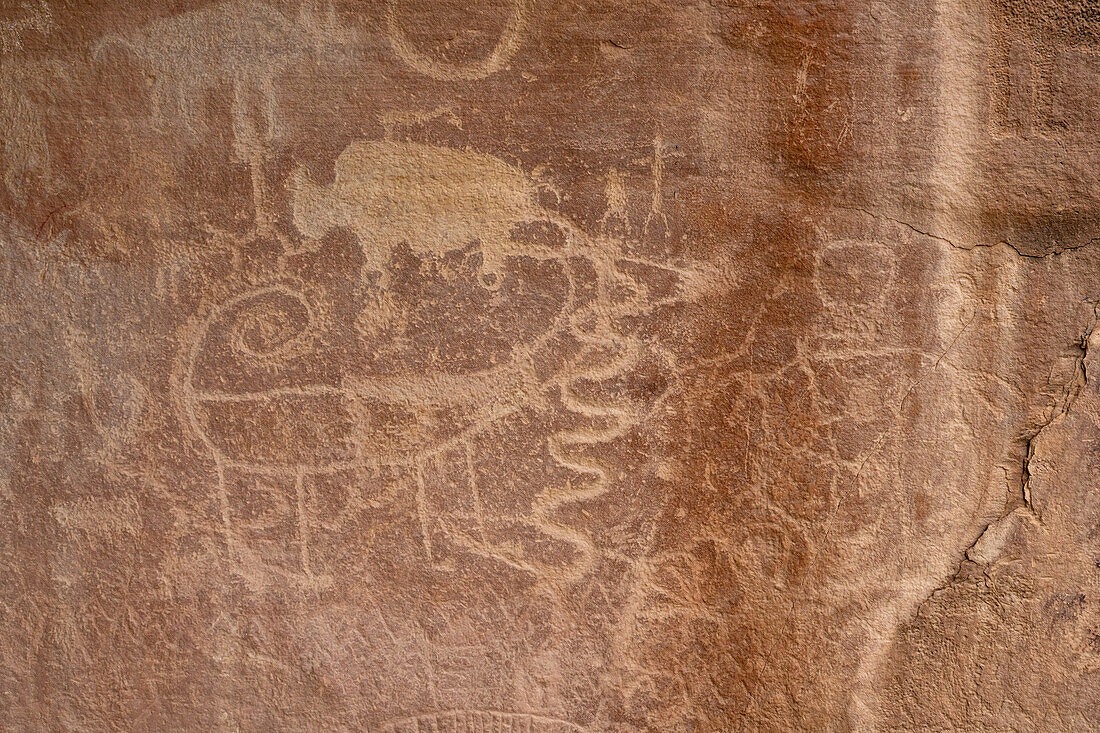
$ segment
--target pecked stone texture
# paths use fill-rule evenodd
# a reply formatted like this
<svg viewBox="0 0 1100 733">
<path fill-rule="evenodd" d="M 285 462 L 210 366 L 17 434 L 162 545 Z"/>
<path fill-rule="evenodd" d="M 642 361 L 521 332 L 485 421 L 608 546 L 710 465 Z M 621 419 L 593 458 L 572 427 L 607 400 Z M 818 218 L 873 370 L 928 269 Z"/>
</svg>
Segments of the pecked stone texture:
<svg viewBox="0 0 1100 733">
<path fill-rule="evenodd" d="M 29 1 L 0 3 L 0 569 L 0 727 L 6 730 L 730 731 L 749 730 L 1086 730 L 1100 728 L 1100 508 L 1094 486 L 1099 452 L 1100 178 L 1100 8 L 1067 0 L 647 2 L 244 0 L 157 3 Z"/>
</svg>

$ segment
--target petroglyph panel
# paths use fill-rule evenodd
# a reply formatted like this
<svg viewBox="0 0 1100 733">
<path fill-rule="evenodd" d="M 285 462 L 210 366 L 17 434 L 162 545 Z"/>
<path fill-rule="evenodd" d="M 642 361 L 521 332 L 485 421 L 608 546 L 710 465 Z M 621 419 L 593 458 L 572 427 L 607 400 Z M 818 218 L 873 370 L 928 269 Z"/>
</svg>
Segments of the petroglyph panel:
<svg viewBox="0 0 1100 733">
<path fill-rule="evenodd" d="M 0 710 L 3 730 L 135 730 L 615 733 L 777 730 L 1091 730 L 1100 727 L 1100 581 L 1095 476 L 1100 248 L 1097 13 L 1088 2 L 963 0 L 869 3 L 477 0 L 193 0 L 170 3 L 25 1 L 0 6 Z"/>
</svg>

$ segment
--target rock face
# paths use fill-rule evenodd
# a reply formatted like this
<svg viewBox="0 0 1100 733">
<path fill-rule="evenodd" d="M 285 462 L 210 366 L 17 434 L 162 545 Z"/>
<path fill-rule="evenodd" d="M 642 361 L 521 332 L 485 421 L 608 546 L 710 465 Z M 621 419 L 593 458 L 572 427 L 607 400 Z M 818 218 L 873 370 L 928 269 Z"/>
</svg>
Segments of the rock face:
<svg viewBox="0 0 1100 733">
<path fill-rule="evenodd" d="M 0 728 L 7 730 L 425 731 L 1100 730 L 1100 107 L 1100 5 L 1068 0 L 752 1 L 496 0 L 38 2 L 0 6 Z"/>
</svg>

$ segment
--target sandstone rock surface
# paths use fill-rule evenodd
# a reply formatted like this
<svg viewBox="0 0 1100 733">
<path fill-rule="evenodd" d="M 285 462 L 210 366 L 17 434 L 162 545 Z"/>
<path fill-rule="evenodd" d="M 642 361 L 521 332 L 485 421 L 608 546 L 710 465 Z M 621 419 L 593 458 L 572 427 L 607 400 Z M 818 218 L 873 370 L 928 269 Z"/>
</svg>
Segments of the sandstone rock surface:
<svg viewBox="0 0 1100 733">
<path fill-rule="evenodd" d="M 1067 0 L 591 0 L 223 0 L 4 0 L 0 19 L 0 729 L 16 731 L 302 730 L 611 732 L 781 730 L 1100 730 L 1100 63 L 1100 4 Z"/>
</svg>

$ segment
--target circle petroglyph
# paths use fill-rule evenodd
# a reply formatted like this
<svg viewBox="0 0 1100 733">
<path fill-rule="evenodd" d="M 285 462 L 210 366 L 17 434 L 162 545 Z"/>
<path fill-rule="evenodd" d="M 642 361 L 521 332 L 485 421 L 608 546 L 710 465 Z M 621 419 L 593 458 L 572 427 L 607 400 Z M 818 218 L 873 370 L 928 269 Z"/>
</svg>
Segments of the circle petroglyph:
<svg viewBox="0 0 1100 733">
<path fill-rule="evenodd" d="M 399 0 L 390 0 L 387 12 L 387 30 L 393 50 L 409 66 L 424 75 L 434 79 L 446 81 L 472 81 L 484 78 L 502 69 L 516 53 L 521 43 L 528 19 L 531 0 L 512 0 L 512 8 L 497 43 L 488 54 L 477 60 L 465 63 L 454 63 L 441 60 L 419 49 L 406 33 L 398 16 Z"/>
</svg>

